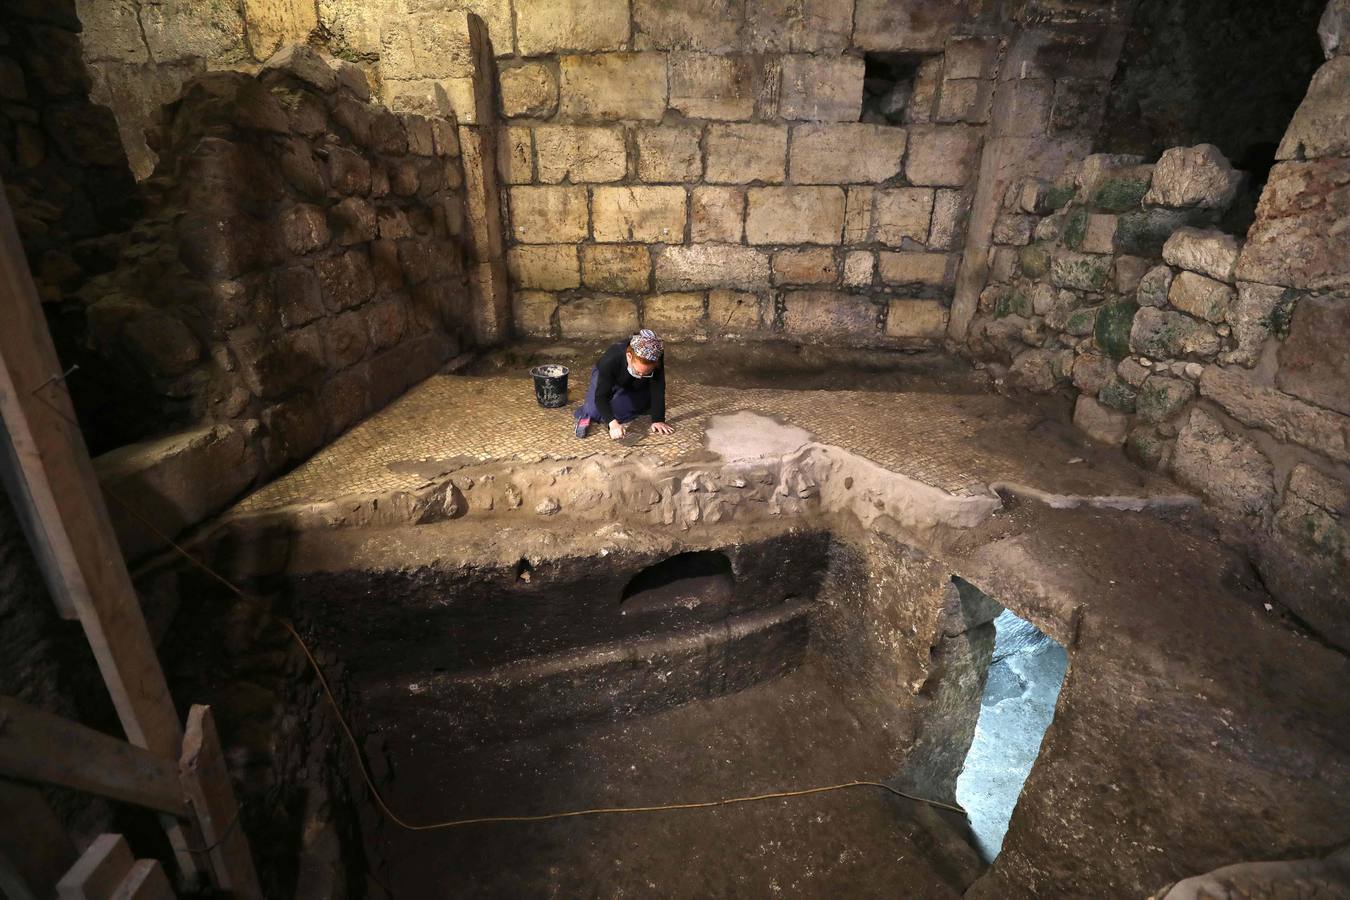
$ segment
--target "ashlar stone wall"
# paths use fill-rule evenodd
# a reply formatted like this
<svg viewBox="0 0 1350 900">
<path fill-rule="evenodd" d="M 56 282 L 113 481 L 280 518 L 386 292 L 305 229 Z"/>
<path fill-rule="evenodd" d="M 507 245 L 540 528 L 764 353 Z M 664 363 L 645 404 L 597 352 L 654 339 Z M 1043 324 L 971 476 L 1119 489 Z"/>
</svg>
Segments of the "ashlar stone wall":
<svg viewBox="0 0 1350 900">
<path fill-rule="evenodd" d="M 1350 31 L 1350 13 L 1344 3 L 1331 3 L 1322 24 L 1327 57 L 1287 130 L 1247 235 L 1225 233 L 1221 227 L 1244 179 L 1211 145 L 1166 150 L 1154 165 L 1132 156 L 1090 155 L 1055 182 L 1024 179 L 1009 189 L 995 226 L 990 275 L 969 333 L 968 349 L 1008 385 L 1038 393 L 1067 388 L 1076 395 L 1075 422 L 1093 438 L 1124 447 L 1139 463 L 1163 470 L 1204 497 L 1247 540 L 1267 587 L 1303 621 L 1333 643 L 1350 648 L 1350 364 L 1350 59 L 1342 35 Z"/>
<path fill-rule="evenodd" d="M 500 129 L 498 143 L 516 333 L 565 339 L 621 335 L 644 325 L 676 338 L 773 337 L 884 346 L 943 337 L 999 47 L 998 38 L 961 33 L 965 6 L 922 2 L 710 2 L 678 4 L 648 0 L 516 0 L 513 55 L 498 47 Z M 862 122 L 867 52 L 882 50 L 908 54 L 916 71 L 909 98 L 896 97 L 897 125 L 875 114 Z"/>
</svg>

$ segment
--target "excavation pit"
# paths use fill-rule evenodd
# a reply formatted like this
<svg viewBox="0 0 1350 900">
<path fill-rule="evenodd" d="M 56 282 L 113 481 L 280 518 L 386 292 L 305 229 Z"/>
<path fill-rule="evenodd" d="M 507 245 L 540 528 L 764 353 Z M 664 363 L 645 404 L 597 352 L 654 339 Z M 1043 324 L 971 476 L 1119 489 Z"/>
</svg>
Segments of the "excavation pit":
<svg viewBox="0 0 1350 900">
<path fill-rule="evenodd" d="M 600 551 L 491 561 L 447 547 L 436 565 L 316 568 L 294 554 L 288 572 L 258 581 L 278 611 L 288 611 L 326 662 L 375 783 L 392 810 L 413 826 L 476 817 L 528 816 L 582 809 L 690 803 L 871 780 L 947 806 L 977 718 L 998 607 L 974 591 L 960 593 L 937 567 L 914 576 L 919 557 L 905 545 L 873 537 L 843 538 L 825 529 L 775 524 L 692 533 L 674 541 L 657 530 L 629 529 Z M 365 875 L 395 896 L 521 897 L 652 894 L 666 897 L 871 894 L 956 898 L 984 870 L 962 814 L 867 786 L 727 806 L 409 831 L 382 817 L 359 788 L 346 816 L 361 823 Z M 450 524 L 373 530 L 367 541 L 390 547 Z M 348 747 L 329 759 L 355 784 Z"/>
</svg>

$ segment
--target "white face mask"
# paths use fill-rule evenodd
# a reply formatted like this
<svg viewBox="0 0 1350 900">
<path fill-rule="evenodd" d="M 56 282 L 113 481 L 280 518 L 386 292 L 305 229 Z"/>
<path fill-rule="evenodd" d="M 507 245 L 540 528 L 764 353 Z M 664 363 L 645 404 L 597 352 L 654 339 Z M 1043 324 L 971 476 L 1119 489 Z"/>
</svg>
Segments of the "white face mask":
<svg viewBox="0 0 1350 900">
<path fill-rule="evenodd" d="M 648 379 L 653 377 L 656 371 L 644 375 L 634 370 L 631 364 L 627 364 L 627 370 L 630 376 L 636 379 Z"/>
</svg>

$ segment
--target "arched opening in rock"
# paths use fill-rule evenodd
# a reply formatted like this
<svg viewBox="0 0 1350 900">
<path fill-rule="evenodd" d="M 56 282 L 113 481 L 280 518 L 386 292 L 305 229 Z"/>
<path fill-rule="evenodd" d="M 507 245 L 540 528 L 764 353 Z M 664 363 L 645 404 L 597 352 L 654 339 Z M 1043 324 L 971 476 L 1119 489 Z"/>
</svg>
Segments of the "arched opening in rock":
<svg viewBox="0 0 1350 900">
<path fill-rule="evenodd" d="M 1006 608 L 994 619 L 995 641 L 983 691 L 975 734 L 956 785 L 956 798 L 968 814 L 976 848 L 985 860 L 991 862 L 1000 852 L 1012 813 L 1039 752 L 1045 732 L 1051 723 L 1068 664 L 1066 648 Z"/>
<path fill-rule="evenodd" d="M 726 603 L 732 596 L 735 585 L 731 562 L 724 552 L 712 551 L 692 551 L 678 554 L 640 571 L 625 586 L 620 599 L 621 610 L 625 615 L 679 608 L 692 609 L 706 603 Z"/>
</svg>

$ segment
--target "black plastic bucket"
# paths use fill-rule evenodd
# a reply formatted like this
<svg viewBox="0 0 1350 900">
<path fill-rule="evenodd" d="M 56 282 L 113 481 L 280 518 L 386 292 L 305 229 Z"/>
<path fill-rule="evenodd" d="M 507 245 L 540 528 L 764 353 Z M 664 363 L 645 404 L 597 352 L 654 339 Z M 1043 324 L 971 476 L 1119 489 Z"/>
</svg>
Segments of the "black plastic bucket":
<svg viewBox="0 0 1350 900">
<path fill-rule="evenodd" d="M 568 404 L 568 379 L 569 369 L 563 365 L 549 364 L 535 367 L 530 372 L 534 380 L 534 387 L 536 399 L 540 406 L 546 408 L 559 408 Z"/>
</svg>

